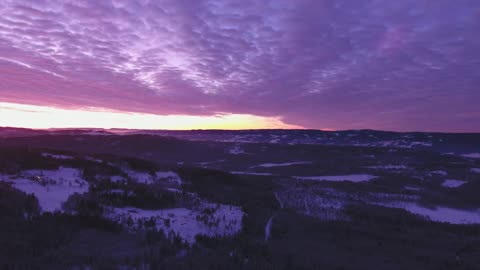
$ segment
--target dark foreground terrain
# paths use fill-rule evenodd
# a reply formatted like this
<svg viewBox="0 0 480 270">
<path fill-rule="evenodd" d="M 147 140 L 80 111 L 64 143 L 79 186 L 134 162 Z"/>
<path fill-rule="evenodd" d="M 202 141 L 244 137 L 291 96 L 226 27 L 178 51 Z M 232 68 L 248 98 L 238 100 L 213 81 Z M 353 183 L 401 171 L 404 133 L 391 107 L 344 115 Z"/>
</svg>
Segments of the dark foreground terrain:
<svg viewBox="0 0 480 270">
<path fill-rule="evenodd" d="M 436 269 L 480 269 L 480 134 L 403 133 L 364 131 L 325 132 L 321 131 L 196 131 L 67 130 L 43 131 L 3 128 L 0 132 L 0 269 Z"/>
</svg>

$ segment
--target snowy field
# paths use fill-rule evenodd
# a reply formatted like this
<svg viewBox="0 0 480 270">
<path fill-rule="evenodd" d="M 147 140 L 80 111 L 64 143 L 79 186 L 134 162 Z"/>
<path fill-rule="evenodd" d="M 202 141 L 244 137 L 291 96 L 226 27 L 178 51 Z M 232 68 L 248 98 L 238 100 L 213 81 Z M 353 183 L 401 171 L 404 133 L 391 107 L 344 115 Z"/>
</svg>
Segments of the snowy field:
<svg viewBox="0 0 480 270">
<path fill-rule="evenodd" d="M 470 154 L 466 154 L 460 155 L 467 158 L 476 158 L 476 159 L 480 158 L 480 153 L 468 153 Z"/>
<path fill-rule="evenodd" d="M 458 209 L 439 205 L 431 208 L 423 206 L 417 203 L 421 197 L 414 195 L 391 193 L 378 193 L 374 192 L 368 193 L 351 193 L 329 188 L 314 189 L 308 188 L 292 188 L 275 194 L 278 202 L 289 208 L 301 213 L 315 217 L 325 221 L 330 220 L 349 219 L 344 213 L 344 207 L 349 204 L 372 205 L 376 205 L 391 208 L 398 208 L 403 209 L 413 214 L 419 215 L 426 219 L 436 222 L 444 222 L 454 224 L 480 224 L 480 209 L 473 210 L 469 209 Z M 465 182 L 461 181 L 459 182 L 447 182 L 450 187 L 457 187 Z M 418 187 L 405 186 L 406 190 L 421 191 Z"/>
<path fill-rule="evenodd" d="M 88 191 L 89 185 L 85 180 L 81 178 L 81 173 L 78 169 L 61 167 L 57 170 L 32 170 L 26 171 L 14 176 L 3 176 L 2 180 L 13 183 L 13 187 L 29 194 L 33 193 L 38 200 L 42 211 L 50 212 L 61 211 L 62 203 L 66 201 L 71 194 L 78 193 L 84 193 Z"/>
<path fill-rule="evenodd" d="M 243 213 L 240 207 L 220 204 L 203 203 L 199 208 L 195 209 L 178 208 L 155 210 L 145 210 L 131 207 L 125 208 L 112 208 L 110 213 L 106 217 L 134 229 L 137 225 L 139 220 L 144 222 L 154 220 L 156 229 L 162 230 L 168 235 L 171 233 L 178 235 L 189 244 L 195 243 L 195 236 L 199 235 L 214 236 L 226 236 L 235 234 L 241 230 Z M 129 224 L 129 219 L 134 222 Z"/>
<path fill-rule="evenodd" d="M 400 208 L 405 210 L 411 213 L 419 215 L 432 221 L 439 222 L 444 222 L 452 224 L 480 224 L 480 209 L 476 209 L 475 211 L 470 211 L 461 209 L 457 209 L 445 207 L 441 207 L 427 208 L 419 205 L 413 202 L 391 202 L 393 203 L 378 204 L 387 207 L 396 208 Z"/>
</svg>

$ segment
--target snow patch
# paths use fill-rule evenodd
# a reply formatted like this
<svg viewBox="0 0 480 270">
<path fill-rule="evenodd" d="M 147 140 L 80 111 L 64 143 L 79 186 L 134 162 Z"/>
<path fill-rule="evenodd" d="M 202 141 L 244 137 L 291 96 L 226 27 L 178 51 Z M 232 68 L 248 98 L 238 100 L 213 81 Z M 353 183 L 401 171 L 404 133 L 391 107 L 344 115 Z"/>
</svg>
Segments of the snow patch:
<svg viewBox="0 0 480 270">
<path fill-rule="evenodd" d="M 271 234 L 271 227 L 274 216 L 273 214 L 268 220 L 266 225 L 265 228 L 265 241 L 266 243 L 269 239 Z"/>
<path fill-rule="evenodd" d="M 382 204 L 382 206 L 394 208 L 399 208 L 404 209 L 411 213 L 423 216 L 432 221 L 439 222 L 445 222 L 453 224 L 480 224 L 480 208 L 475 211 L 468 211 L 466 210 L 442 207 L 429 208 L 423 207 L 415 203 L 407 202 L 396 202 L 394 203 Z"/>
<path fill-rule="evenodd" d="M 261 167 L 269 168 L 272 167 L 279 167 L 288 166 L 297 165 L 306 164 L 310 164 L 313 162 L 307 161 L 301 161 L 303 162 L 299 162 L 281 163 L 266 163 L 254 166 L 253 166 L 250 168 Z"/>
<path fill-rule="evenodd" d="M 446 171 L 438 170 L 436 171 L 432 171 L 431 174 L 435 174 L 445 176 L 449 175 L 448 174 Z"/>
<path fill-rule="evenodd" d="M 457 180 L 453 179 L 446 179 L 442 184 L 443 187 L 454 188 L 459 187 L 467 183 L 466 181 Z"/>
<path fill-rule="evenodd" d="M 111 182 L 116 183 L 124 182 L 126 180 L 125 178 L 121 176 L 115 175 L 116 176 L 111 176 L 110 179 Z"/>
<path fill-rule="evenodd" d="M 480 173 L 480 168 L 472 168 L 471 171 L 475 173 Z"/>
<path fill-rule="evenodd" d="M 404 165 L 378 165 L 374 166 L 369 166 L 366 168 L 381 170 L 403 170 L 408 169 L 408 167 Z"/>
<path fill-rule="evenodd" d="M 48 153 L 44 153 L 40 154 L 44 157 L 47 157 L 56 159 L 69 160 L 74 159 L 74 157 L 66 155 L 60 155 Z"/>
<path fill-rule="evenodd" d="M 150 184 L 154 183 L 154 177 L 149 173 L 142 172 L 126 169 L 122 170 L 133 180 L 140 183 Z"/>
<path fill-rule="evenodd" d="M 422 189 L 418 187 L 406 186 L 404 186 L 405 191 L 406 190 L 415 191 L 419 191 Z"/>
<path fill-rule="evenodd" d="M 345 175 L 325 176 L 294 176 L 295 179 L 302 180 L 326 181 L 332 181 L 337 182 L 341 181 L 360 182 L 366 182 L 371 180 L 375 178 L 377 178 L 377 176 L 370 175 L 366 174 L 358 174 L 354 175 Z"/>
<path fill-rule="evenodd" d="M 159 171 L 158 170 L 155 174 L 157 180 L 166 180 L 173 184 L 180 185 L 182 184 L 182 180 L 179 176 L 179 175 L 174 172 L 170 171 L 165 172 Z"/>
<path fill-rule="evenodd" d="M 465 154 L 461 155 L 462 157 L 471 158 L 480 158 L 480 153 L 468 153 L 470 154 Z"/>
<path fill-rule="evenodd" d="M 235 155 L 243 154 L 246 152 L 241 148 L 239 148 L 241 147 L 237 145 L 233 147 L 229 150 L 229 152 L 230 154 Z"/>
<path fill-rule="evenodd" d="M 175 188 L 166 188 L 166 190 L 174 193 L 182 193 L 183 191 L 179 189 Z"/>
<path fill-rule="evenodd" d="M 431 147 L 432 145 L 432 143 L 426 142 L 411 142 L 410 147 L 417 146 L 424 146 Z"/>
<path fill-rule="evenodd" d="M 270 173 L 261 173 L 253 172 L 237 171 L 232 171 L 229 173 L 233 174 L 246 175 L 250 175 L 267 176 L 271 176 L 275 174 Z"/>
<path fill-rule="evenodd" d="M 86 156 L 85 159 L 91 161 L 99 163 L 101 163 L 104 161 L 99 159 L 98 159 L 88 156 Z"/>
</svg>

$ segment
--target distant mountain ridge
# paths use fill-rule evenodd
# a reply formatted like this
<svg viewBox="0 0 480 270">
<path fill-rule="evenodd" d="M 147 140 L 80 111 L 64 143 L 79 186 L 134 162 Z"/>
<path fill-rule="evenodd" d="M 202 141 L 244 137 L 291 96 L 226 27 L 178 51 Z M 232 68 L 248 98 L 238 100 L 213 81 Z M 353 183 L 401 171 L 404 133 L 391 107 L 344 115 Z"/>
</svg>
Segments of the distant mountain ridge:
<svg viewBox="0 0 480 270">
<path fill-rule="evenodd" d="M 423 132 L 401 132 L 366 130 L 329 131 L 315 130 L 210 130 L 140 130 L 118 129 L 56 129 L 42 130 L 1 127 L 0 132 L 0 138 L 28 137 L 42 135 L 68 135 L 77 136 L 81 135 L 102 136 L 108 135 L 115 136 L 144 135 L 168 137 L 173 137 L 181 140 L 226 142 L 237 143 L 254 143 L 287 144 L 291 145 L 298 144 L 337 145 L 372 147 L 382 147 L 405 148 L 422 149 L 444 153 L 465 154 L 480 152 L 480 133 L 445 133 Z"/>
</svg>

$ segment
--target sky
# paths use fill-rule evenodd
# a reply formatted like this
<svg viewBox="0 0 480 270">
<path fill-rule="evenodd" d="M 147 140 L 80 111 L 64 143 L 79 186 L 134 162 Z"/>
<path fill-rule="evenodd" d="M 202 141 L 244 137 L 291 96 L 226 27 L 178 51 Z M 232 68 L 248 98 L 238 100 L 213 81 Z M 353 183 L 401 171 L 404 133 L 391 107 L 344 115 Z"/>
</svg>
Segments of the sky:
<svg viewBox="0 0 480 270">
<path fill-rule="evenodd" d="M 229 129 L 260 128 L 367 129 L 414 131 L 480 132 L 480 0 L 261 0 L 120 0 L 29 0 L 0 0 L 0 125 L 38 128 L 59 127 L 104 127 L 164 129 L 224 128 Z"/>
</svg>

